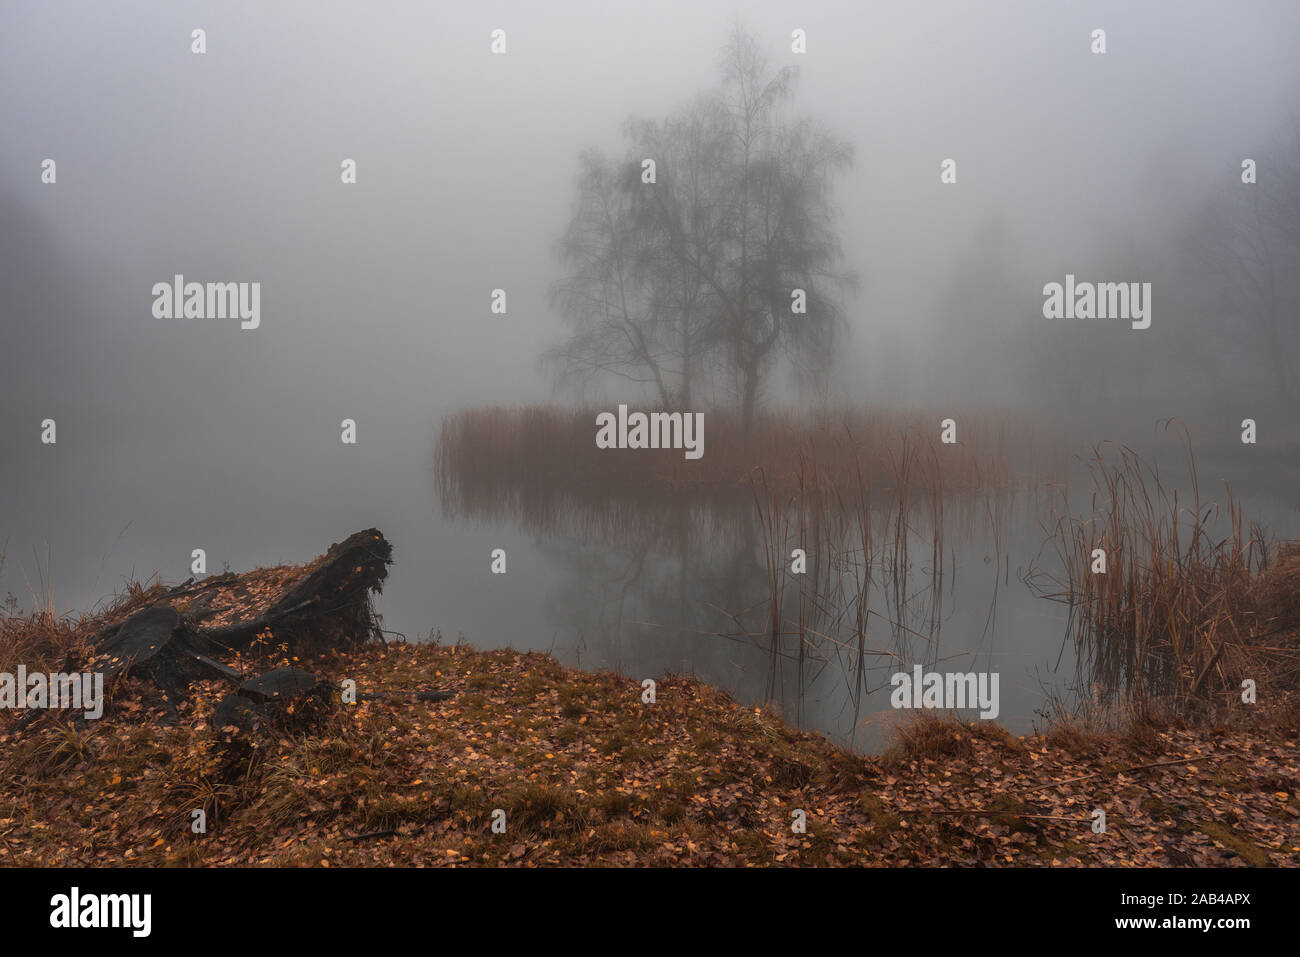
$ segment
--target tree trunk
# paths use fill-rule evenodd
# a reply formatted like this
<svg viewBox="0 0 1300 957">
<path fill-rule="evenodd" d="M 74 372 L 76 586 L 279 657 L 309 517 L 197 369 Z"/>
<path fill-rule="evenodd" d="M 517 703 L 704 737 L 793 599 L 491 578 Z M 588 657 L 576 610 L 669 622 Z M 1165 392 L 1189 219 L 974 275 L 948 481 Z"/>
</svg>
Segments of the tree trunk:
<svg viewBox="0 0 1300 957">
<path fill-rule="evenodd" d="M 742 417 L 742 433 L 745 446 L 748 448 L 752 441 L 754 421 L 759 381 L 758 369 L 756 364 L 750 364 L 743 369 Z"/>
<path fill-rule="evenodd" d="M 689 411 L 691 406 L 692 366 L 690 333 L 688 312 L 684 321 L 682 339 L 683 365 L 681 384 L 681 411 L 684 413 Z"/>
</svg>

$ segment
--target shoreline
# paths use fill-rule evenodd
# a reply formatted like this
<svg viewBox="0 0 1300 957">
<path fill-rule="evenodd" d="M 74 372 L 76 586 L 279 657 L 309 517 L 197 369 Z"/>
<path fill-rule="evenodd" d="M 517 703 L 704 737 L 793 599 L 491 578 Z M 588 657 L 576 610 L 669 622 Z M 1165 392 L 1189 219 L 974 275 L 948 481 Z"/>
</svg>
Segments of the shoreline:
<svg viewBox="0 0 1300 957">
<path fill-rule="evenodd" d="M 209 726 L 220 683 L 201 682 L 173 725 L 165 721 L 160 693 L 137 678 L 123 678 L 101 720 L 73 728 L 53 716 L 16 735 L 9 717 L 0 717 L 0 755 L 8 785 L 0 799 L 0 862 L 7 866 L 765 866 L 1300 866 L 1300 712 L 1293 703 L 1194 726 L 1150 715 L 1104 736 L 1066 727 L 1018 737 L 989 721 L 968 725 L 927 713 L 901 722 L 894 746 L 881 755 L 852 754 L 815 732 L 795 730 L 767 710 L 740 706 L 725 691 L 686 677 L 659 680 L 654 704 L 643 704 L 640 682 L 614 673 L 565 668 L 549 655 L 393 641 L 284 660 L 337 682 L 351 678 L 361 691 L 411 689 L 435 683 L 457 693 L 449 701 L 367 700 L 336 707 L 309 729 L 262 732 L 251 739 L 237 768 L 229 763 L 229 734 Z M 195 810 L 204 812 L 206 834 L 192 833 Z M 1097 809 L 1105 813 L 1105 832 L 1096 832 Z"/>
</svg>

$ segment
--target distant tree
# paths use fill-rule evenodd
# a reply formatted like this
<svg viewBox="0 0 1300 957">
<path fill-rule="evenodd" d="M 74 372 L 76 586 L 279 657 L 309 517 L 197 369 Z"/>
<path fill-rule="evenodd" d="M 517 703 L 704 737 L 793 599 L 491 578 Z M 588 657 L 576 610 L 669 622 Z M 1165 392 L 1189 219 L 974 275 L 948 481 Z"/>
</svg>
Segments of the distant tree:
<svg viewBox="0 0 1300 957">
<path fill-rule="evenodd" d="M 1267 369 L 1278 397 L 1289 400 L 1297 395 L 1293 372 L 1300 355 L 1300 121 L 1295 123 L 1257 158 L 1257 182 L 1252 185 L 1233 183 L 1203 210 L 1193 231 L 1199 279 L 1206 291 L 1206 300 L 1221 340 L 1242 358 Z"/>
<path fill-rule="evenodd" d="M 773 71 L 752 37 L 737 28 L 723 50 L 721 89 L 699 97 L 663 121 L 632 119 L 624 127 L 630 148 L 621 163 L 589 151 L 579 162 L 577 202 L 559 251 L 569 274 L 554 287 L 554 299 L 576 328 L 572 338 L 549 354 L 564 378 L 609 373 L 653 386 L 663 404 L 688 403 L 701 376 L 724 374 L 732 381 L 748 436 L 763 381 L 782 355 L 811 379 L 825 374 L 843 318 L 838 295 L 855 285 L 853 274 L 839 269 L 843 254 L 835 231 L 831 189 L 836 175 L 851 165 L 852 147 L 813 120 L 785 116 L 796 72 L 792 66 Z M 642 162 L 655 160 L 655 183 L 642 182 Z M 796 289 L 803 291 L 806 313 L 792 309 Z"/>
</svg>

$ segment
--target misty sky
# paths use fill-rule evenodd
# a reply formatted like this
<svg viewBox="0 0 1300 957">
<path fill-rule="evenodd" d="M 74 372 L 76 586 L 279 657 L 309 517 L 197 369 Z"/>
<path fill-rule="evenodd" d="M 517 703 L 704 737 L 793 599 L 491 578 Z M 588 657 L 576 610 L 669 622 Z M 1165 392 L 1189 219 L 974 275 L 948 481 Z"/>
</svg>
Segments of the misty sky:
<svg viewBox="0 0 1300 957">
<path fill-rule="evenodd" d="M 550 399 L 553 387 L 536 359 L 565 329 L 545 296 L 560 269 L 550 252 L 570 210 L 577 153 L 590 146 L 622 154 L 621 122 L 632 114 L 658 117 L 716 81 L 717 52 L 737 15 L 780 62 L 803 68 L 795 103 L 853 142 L 857 161 L 836 192 L 848 264 L 862 276 L 834 386 L 842 401 L 1021 407 L 1072 401 L 1053 391 L 1054 367 L 1075 347 L 1077 329 L 1045 325 L 1040 287 L 1069 273 L 1156 283 L 1152 330 L 1104 329 L 1089 346 L 1114 359 L 1112 400 L 1144 422 L 1249 386 L 1249 365 L 1225 373 L 1213 345 L 1187 331 L 1180 241 L 1215 192 L 1237 187 L 1240 158 L 1259 154 L 1300 115 L 1300 6 L 1293 2 L 1041 3 L 684 2 L 410 3 L 72 3 L 11 0 L 0 6 L 0 546 L 8 550 L 0 594 L 36 584 L 34 549 L 50 548 L 67 607 L 112 591 L 130 574 L 184 578 L 192 544 L 206 542 L 215 565 L 299 560 L 371 523 L 433 564 L 406 577 L 471 582 L 444 546 L 483 544 L 436 522 L 428 462 L 441 415 L 470 405 Z M 196 281 L 261 281 L 262 325 L 154 319 L 150 287 L 178 273 Z M 340 446 L 339 421 L 358 420 L 358 446 Z M 492 288 L 508 290 L 508 316 L 488 313 Z M 39 422 L 57 419 L 58 446 L 41 446 Z M 939 162 L 958 160 L 958 185 L 940 185 Z M 489 54 L 491 29 L 507 30 L 508 54 Z M 808 31 L 808 54 L 790 54 L 790 30 Z M 1108 54 L 1089 53 L 1089 32 L 1107 30 Z M 345 156 L 358 161 L 358 184 L 339 183 Z M 192 28 L 207 30 L 207 54 L 190 53 Z M 41 184 L 40 163 L 55 158 L 58 184 Z"/>
</svg>

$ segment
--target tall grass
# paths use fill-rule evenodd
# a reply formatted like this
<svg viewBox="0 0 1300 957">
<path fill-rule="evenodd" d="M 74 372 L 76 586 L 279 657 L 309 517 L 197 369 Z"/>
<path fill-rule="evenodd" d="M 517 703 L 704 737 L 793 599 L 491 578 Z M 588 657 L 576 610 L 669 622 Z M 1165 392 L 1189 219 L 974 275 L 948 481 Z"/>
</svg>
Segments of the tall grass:
<svg viewBox="0 0 1300 957">
<path fill-rule="evenodd" d="M 57 615 L 48 597 L 34 595 L 34 611 L 23 612 L 12 595 L 0 605 L 0 673 L 14 675 L 22 665 L 30 672 L 63 672 L 89 657 L 93 640 L 105 624 L 122 620 L 158 600 L 166 590 L 160 583 L 144 584 L 133 583 L 121 594 L 97 610 L 78 614 Z M 0 729 L 6 728 L 30 713 L 22 710 L 2 710 L 0 714 Z"/>
<path fill-rule="evenodd" d="M 1041 592 L 1070 605 L 1070 629 L 1079 657 L 1080 671 L 1103 689 L 1131 701 L 1158 698 L 1181 710 L 1195 703 L 1224 703 L 1241 695 L 1243 679 L 1254 678 L 1261 687 L 1271 680 L 1295 684 L 1296 651 L 1271 641 L 1270 621 L 1260 614 L 1260 578 L 1275 551 L 1259 525 L 1246 525 L 1240 502 L 1225 488 L 1223 507 L 1202 498 L 1193 454 L 1187 449 L 1188 495 L 1167 483 L 1129 448 L 1120 446 L 1110 460 L 1097 448 L 1090 464 L 1094 485 L 1089 513 L 1080 517 L 1059 514 L 1051 531 L 1061 570 L 1053 575 L 1035 574 Z M 1105 554 L 1105 572 L 1094 571 L 1095 549 Z"/>
<path fill-rule="evenodd" d="M 979 500 L 1000 492 L 948 494 L 931 471 L 924 483 L 915 477 L 933 464 L 933 450 L 905 438 L 889 456 L 883 482 L 873 483 L 867 463 L 855 449 L 838 453 L 853 466 L 853 481 L 831 480 L 811 445 L 798 459 L 790 481 L 775 480 L 760 468 L 750 477 L 768 590 L 762 629 L 749 635 L 769 642 L 774 672 L 779 659 L 795 662 L 800 688 L 808 672 L 836 660 L 849 683 L 856 728 L 861 721 L 864 696 L 883 686 L 900 664 L 937 660 L 941 625 L 940 605 L 948 553 L 945 546 L 945 502 L 956 502 L 971 512 Z M 793 567 L 793 549 L 803 549 L 808 565 L 802 573 Z"/>
<path fill-rule="evenodd" d="M 1028 432 L 990 418 L 962 417 L 956 445 L 940 443 L 940 415 L 852 410 L 819 413 L 767 412 L 758 417 L 750 443 L 742 441 L 739 421 L 720 411 L 706 414 L 704 458 L 688 462 L 679 450 L 601 450 L 594 445 L 596 411 L 545 407 L 475 409 L 445 419 L 436 452 L 436 474 L 445 514 L 523 521 L 526 527 L 599 535 L 604 541 L 671 544 L 683 549 L 715 548 L 735 556 L 727 567 L 745 573 L 728 598 L 741 600 L 727 608 L 708 602 L 721 616 L 720 627 L 704 632 L 766 649 L 768 700 L 785 697 L 777 686 L 792 667 L 799 690 L 809 685 L 833 662 L 849 678 L 855 710 L 860 711 L 866 695 L 885 685 L 899 662 L 936 661 L 946 564 L 945 530 L 1003 517 L 1001 499 L 1047 478 L 1024 467 L 1046 457 Z M 806 554 L 807 571 L 794 572 L 791 552 L 798 547 Z"/>
<path fill-rule="evenodd" d="M 827 413 L 768 412 L 759 416 L 748 444 L 736 417 L 723 411 L 705 414 L 705 453 L 699 460 L 686 460 L 681 450 L 663 449 L 618 450 L 595 447 L 597 409 L 565 409 L 551 405 L 517 408 L 493 407 L 465 410 L 444 419 L 435 452 L 435 478 L 445 515 L 493 518 L 520 517 L 542 527 L 578 507 L 598 515 L 613 502 L 632 500 L 643 506 L 659 501 L 715 503 L 746 497 L 751 473 L 761 471 L 779 493 L 799 491 L 799 461 L 817 462 L 817 480 L 821 487 L 851 489 L 863 479 L 878 487 L 902 480 L 920 489 L 1007 489 L 1017 485 L 1008 427 L 1000 421 L 974 416 L 962 419 L 957 445 L 939 445 L 939 416 L 854 410 Z M 893 467 L 898 460 L 909 464 L 903 471 Z"/>
</svg>

